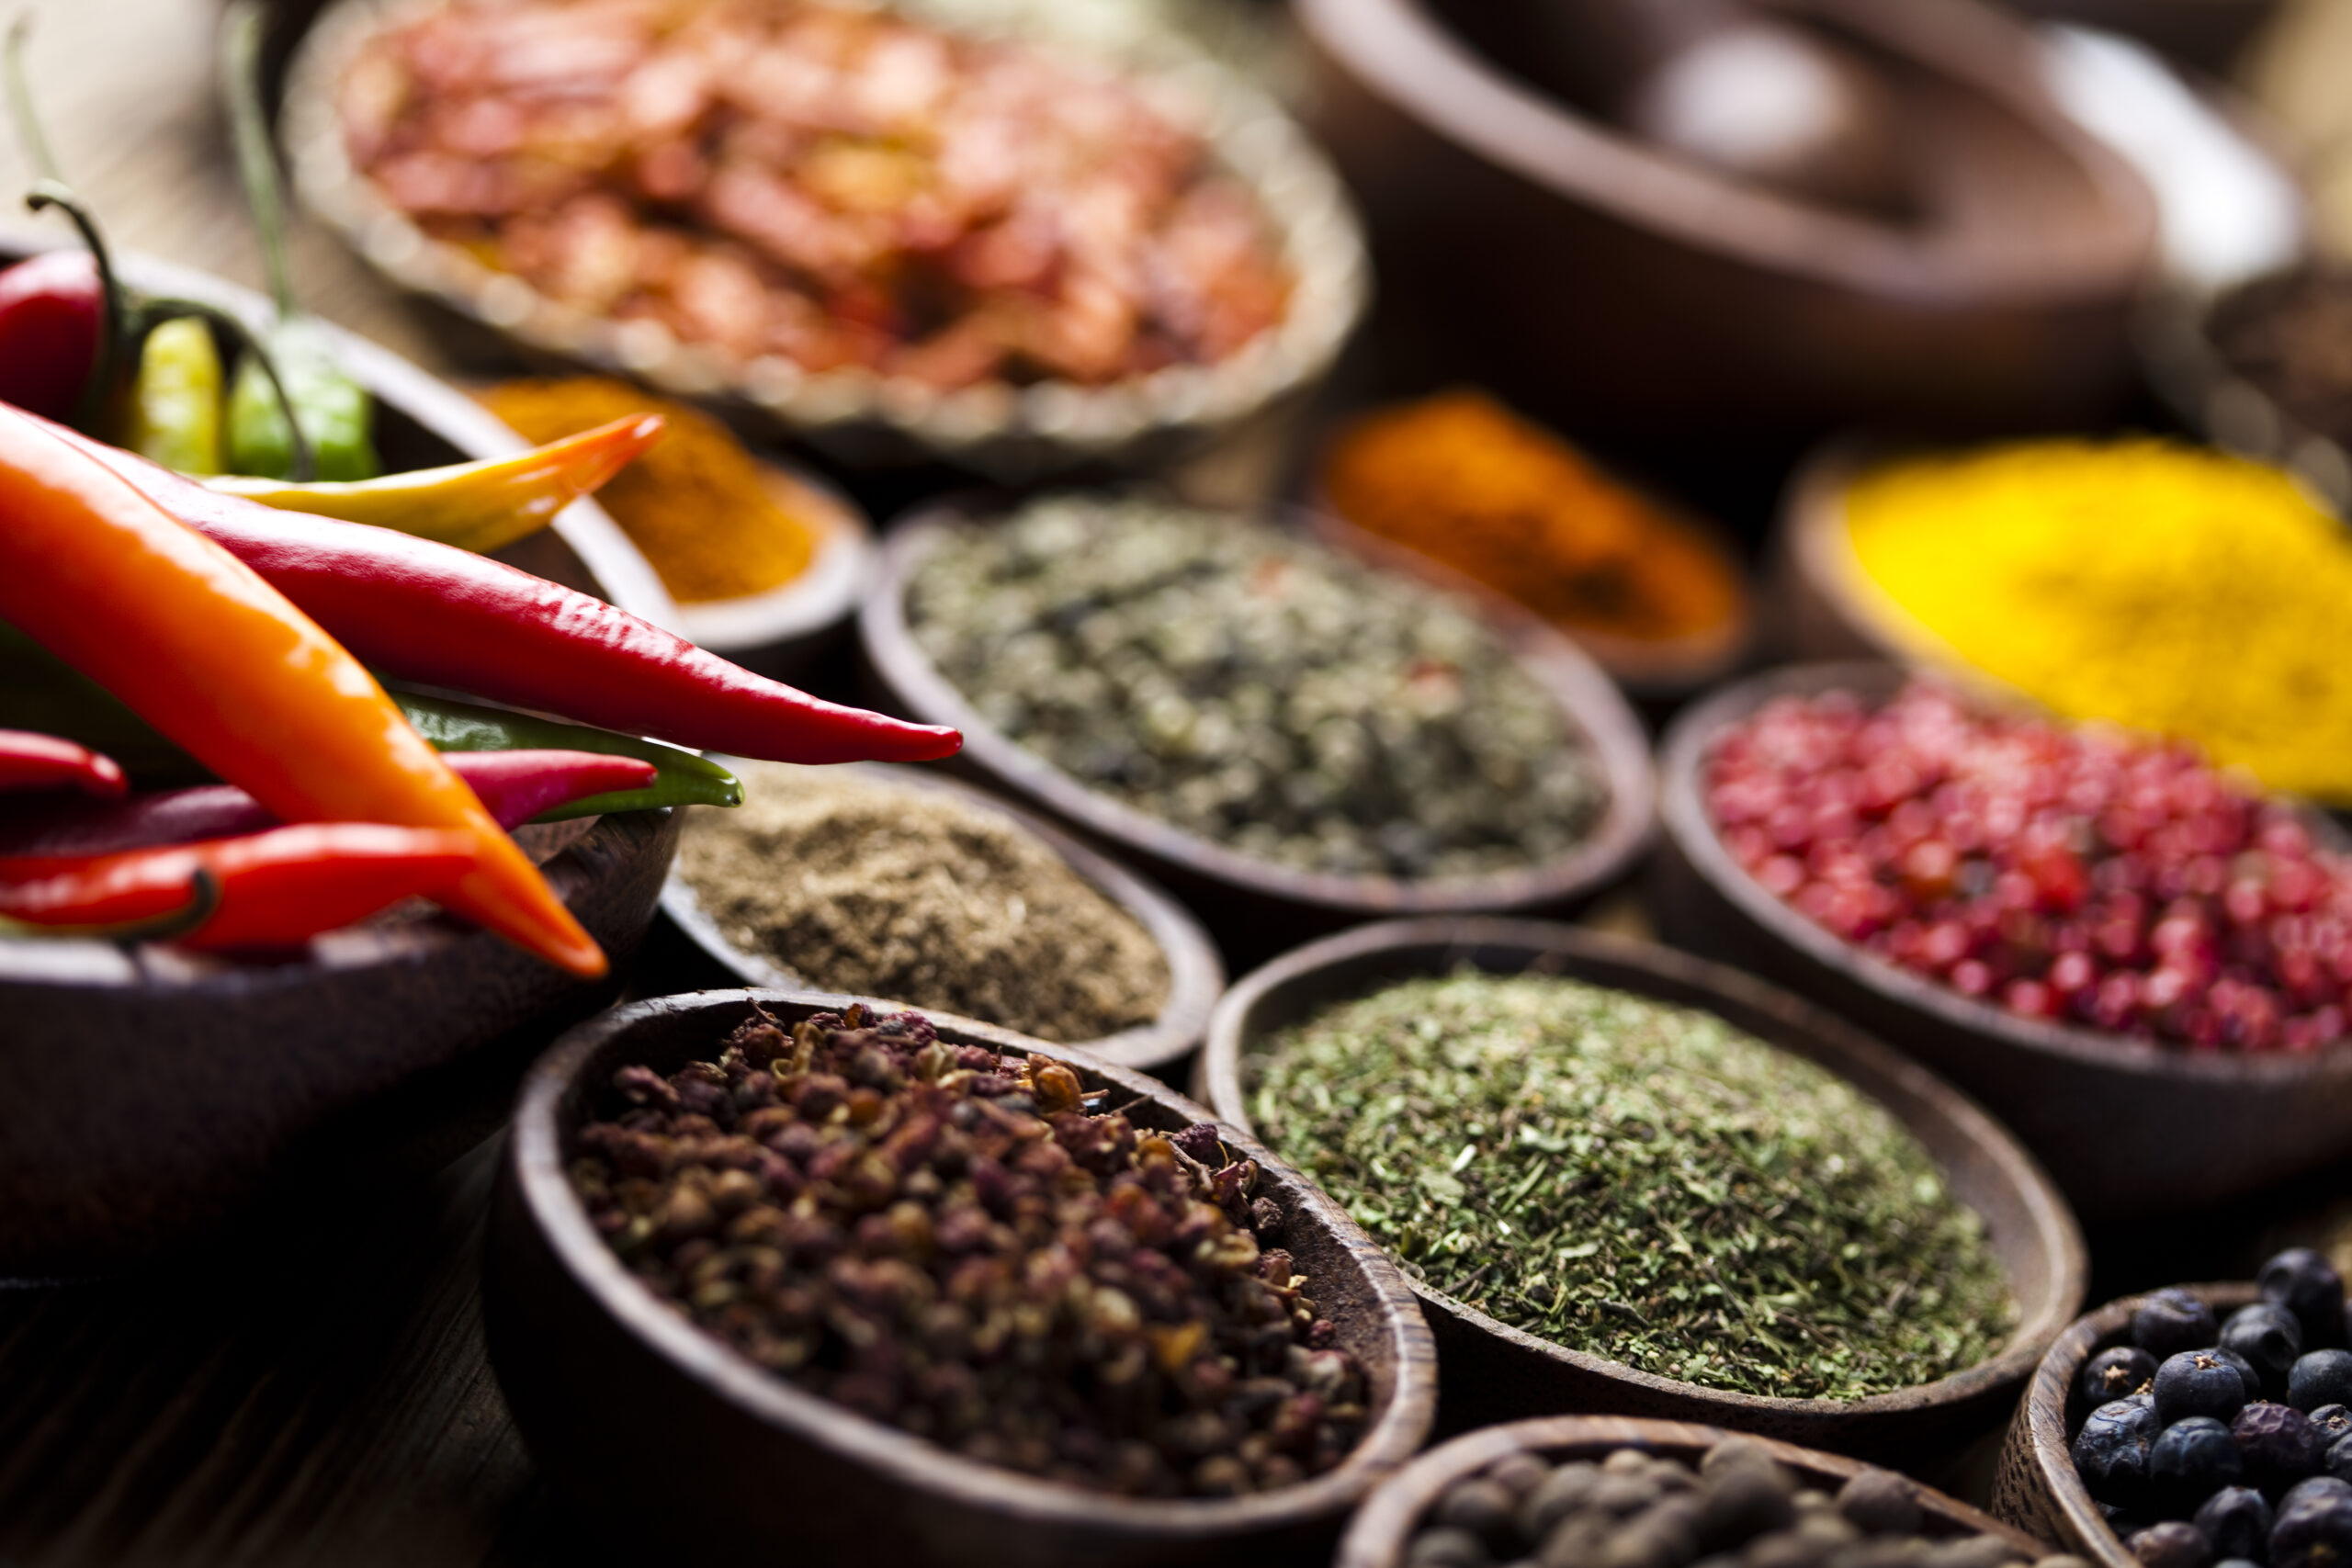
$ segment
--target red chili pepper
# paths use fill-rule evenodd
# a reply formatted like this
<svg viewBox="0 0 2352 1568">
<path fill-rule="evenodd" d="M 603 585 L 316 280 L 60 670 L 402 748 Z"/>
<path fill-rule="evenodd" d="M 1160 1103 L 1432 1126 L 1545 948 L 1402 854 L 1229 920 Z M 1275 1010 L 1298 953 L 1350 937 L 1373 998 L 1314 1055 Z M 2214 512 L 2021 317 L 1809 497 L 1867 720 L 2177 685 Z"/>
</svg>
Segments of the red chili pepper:
<svg viewBox="0 0 2352 1568">
<path fill-rule="evenodd" d="M 413 829 L 370 823 L 318 823 L 282 828 L 249 837 L 94 856 L 0 857 L 0 919 L 47 927 L 111 927 L 151 921 L 183 908 L 200 895 L 198 873 L 210 878 L 218 901 L 210 915 L 177 941 L 193 948 L 227 949 L 288 946 L 353 923 L 406 897 L 420 896 L 445 903 L 477 863 L 481 839 L 470 831 Z"/>
<path fill-rule="evenodd" d="M 72 787 L 101 799 L 119 799 L 128 792 L 128 780 L 122 769 L 111 759 L 68 740 L 30 731 L 0 729 L 0 793 L 43 791 Z"/>
<path fill-rule="evenodd" d="M 687 747 L 793 763 L 935 760 L 960 750 L 961 734 L 823 701 L 742 669 L 612 605 L 486 558 L 395 531 L 277 510 L 209 489 L 126 452 L 58 426 L 58 433 L 107 465 L 159 504 L 243 560 L 366 663 L 405 679 L 457 689 L 633 734 L 653 735 Z"/>
<path fill-rule="evenodd" d="M 43 253 L 0 272 L 0 400 L 59 421 L 72 417 L 96 365 L 104 300 L 97 265 L 88 252 L 62 250 Z"/>
<path fill-rule="evenodd" d="M 277 827 L 281 820 L 235 784 L 215 784 L 147 794 L 107 804 L 77 800 L 40 803 L 0 822 L 0 854 L 87 855 L 247 835 Z M 588 752 L 540 750 L 500 752 L 444 753 L 444 761 L 470 786 L 500 826 L 510 829 L 558 807 L 603 793 L 647 787 L 659 773 L 653 764 L 639 759 Z"/>
</svg>

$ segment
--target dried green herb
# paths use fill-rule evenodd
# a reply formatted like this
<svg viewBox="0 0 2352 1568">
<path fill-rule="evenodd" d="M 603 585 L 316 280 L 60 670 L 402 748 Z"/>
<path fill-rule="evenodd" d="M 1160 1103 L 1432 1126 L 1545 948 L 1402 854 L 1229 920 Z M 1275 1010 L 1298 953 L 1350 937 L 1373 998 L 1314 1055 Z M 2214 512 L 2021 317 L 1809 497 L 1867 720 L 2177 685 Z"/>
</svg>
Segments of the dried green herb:
<svg viewBox="0 0 2352 1568">
<path fill-rule="evenodd" d="M 1932 1381 L 1987 1359 L 2013 1328 L 2017 1312 L 1978 1217 L 1947 1194 L 1926 1151 L 1886 1111 L 1849 1084 L 1710 1015 L 1555 977 L 1465 973 L 1399 984 L 1273 1037 L 1242 1063 L 1254 1122 L 1269 1145 L 1323 1185 L 1415 1278 L 1519 1329 L 1666 1376 L 1758 1396 L 1851 1398 Z"/>
</svg>

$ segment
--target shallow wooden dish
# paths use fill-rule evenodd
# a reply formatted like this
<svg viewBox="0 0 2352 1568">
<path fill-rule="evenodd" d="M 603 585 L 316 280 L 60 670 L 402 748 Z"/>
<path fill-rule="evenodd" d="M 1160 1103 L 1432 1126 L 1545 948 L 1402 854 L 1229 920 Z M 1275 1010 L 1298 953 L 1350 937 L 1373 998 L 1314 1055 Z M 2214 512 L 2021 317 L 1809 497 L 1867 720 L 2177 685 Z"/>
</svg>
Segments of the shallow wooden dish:
<svg viewBox="0 0 2352 1568">
<path fill-rule="evenodd" d="M 1662 750 L 1662 814 L 1667 840 L 1653 863 L 1654 909 L 1668 940 L 1787 984 L 1893 1043 L 1978 1098 L 2038 1155 L 2081 1213 L 2101 1217 L 2200 1207 L 2278 1182 L 2352 1152 L 2352 1048 L 2257 1057 L 2182 1050 L 2065 1025 L 2027 1020 L 1950 990 L 1834 937 L 1758 886 L 1721 846 L 1700 794 L 1699 772 L 1718 734 L 1776 696 L 1847 688 L 1869 699 L 1893 694 L 1903 672 L 1880 664 L 1798 666 L 1752 677 L 1686 710 L 1668 733 Z"/>
<path fill-rule="evenodd" d="M 939 457 L 1006 479 L 1103 461 L 1140 468 L 1168 460 L 1310 389 L 1325 376 L 1361 315 L 1370 288 L 1361 231 L 1344 186 L 1322 156 L 1274 102 L 1227 69 L 1166 33 L 1072 24 L 1048 6 L 1000 8 L 902 0 L 903 9 L 957 31 L 1034 39 L 1100 60 L 1139 80 L 1155 101 L 1204 138 L 1209 154 L 1257 194 L 1295 281 L 1289 312 L 1279 324 L 1216 366 L 1179 366 L 1097 388 L 1055 380 L 1020 388 L 996 380 L 945 394 L 909 378 L 886 378 L 859 367 L 811 372 L 775 355 L 740 361 L 709 345 L 679 342 L 661 322 L 594 317 L 541 295 L 521 277 L 487 267 L 465 247 L 431 238 L 350 164 L 343 141 L 334 87 L 367 39 L 434 0 L 336 0 L 311 26 L 288 65 L 281 131 L 301 199 L 379 273 L 532 348 L 645 379 L 676 395 L 722 400 L 736 414 L 789 431 L 853 464 L 889 464 Z"/>
<path fill-rule="evenodd" d="M 1337 1471 L 1281 1492 L 1239 1499 L 1151 1502 L 1108 1497 L 981 1465 L 797 1390 L 710 1338 L 642 1287 L 593 1229 L 565 1175 L 577 1131 L 617 1066 L 642 1062 L 664 1072 L 709 1051 L 758 1002 L 790 1022 L 850 1000 L 820 993 L 729 990 L 660 998 L 616 1010 L 566 1034 L 526 1079 L 487 1241 L 484 1302 L 490 1347 L 502 1388 L 536 1459 L 594 1506 L 649 1523 L 669 1555 L 687 1545 L 823 1561 L 992 1564 L 1195 1564 L 1226 1551 L 1257 1562 L 1325 1561 L 1346 1510 L 1424 1440 L 1436 1398 L 1430 1337 L 1399 1274 L 1325 1197 L 1247 1139 L 1228 1139 L 1260 1162 L 1269 1190 L 1291 1216 L 1283 1237 L 1373 1382 L 1375 1418 L 1362 1445 Z M 1068 1060 L 1084 1080 L 1141 1101 L 1127 1113 L 1162 1130 L 1208 1119 L 1208 1113 L 1156 1080 L 1091 1056 L 935 1013 L 942 1039 Z"/>
<path fill-rule="evenodd" d="M 2137 175 L 2063 114 L 2041 85 L 2037 38 L 2014 19 L 1970 0 L 1778 0 L 1772 5 L 1853 42 L 1883 70 L 1905 113 L 1916 214 L 1909 221 L 1786 198 L 1668 155 L 1569 100 L 1546 61 L 1569 59 L 1570 46 L 1546 37 L 1542 8 L 1478 6 L 1471 0 L 1305 0 L 1298 13 L 1314 51 L 1319 106 L 1312 121 L 1365 207 L 1382 285 L 1382 327 L 1422 334 L 1451 372 L 1495 381 L 1578 428 L 1664 433 L 1687 441 L 1691 425 L 1790 436 L 1862 421 L 2015 427 L 2103 412 L 2127 377 L 2129 314 L 2157 234 L 2154 204 Z"/>
<path fill-rule="evenodd" d="M 1741 1432 L 1679 1422 L 1605 1416 L 1556 1416 L 1520 1421 L 1464 1435 L 1430 1450 L 1377 1486 L 1351 1520 L 1333 1568 L 1401 1568 L 1415 1529 L 1448 1486 L 1511 1454 L 1528 1452 L 1553 1462 L 1600 1457 L 1621 1448 L 1634 1448 L 1662 1457 L 1694 1462 L 1708 1448 Z M 1935 1538 L 1984 1534 L 1998 1537 L 2027 1551 L 2030 1562 L 2047 1554 L 2048 1548 L 2031 1534 L 1922 1485 L 1916 1493 L 1924 1518 L 1921 1534 Z M 1854 1459 L 1762 1438 L 1776 1459 L 1808 1483 L 1832 1492 L 1867 1466 Z"/>
<path fill-rule="evenodd" d="M 74 1274 L 119 1267 L 201 1237 L 261 1192 L 277 1168 L 366 1101 L 513 1031 L 575 1017 L 607 1000 L 618 980 L 587 987 L 473 929 L 437 919 L 365 927 L 322 938 L 309 962 L 252 965 L 86 942 L 0 943 L 0 1279 Z M 648 926 L 679 827 L 669 813 L 636 814 L 537 832 L 550 878 L 624 974 Z M 523 450 L 525 443 L 461 392 L 378 345 L 328 326 L 340 362 L 376 399 L 378 442 L 388 469 L 400 470 Z M 500 558 L 673 626 L 677 613 L 642 558 L 602 511 L 584 500 Z M 262 326 L 271 314 L 264 297 L 199 272 L 133 254 L 117 258 L 124 278 L 141 290 L 205 299 Z M 0 225 L 0 263 L 62 243 L 62 226 Z"/>
<path fill-rule="evenodd" d="M 2130 1316 L 2143 1297 L 2134 1296 L 2111 1303 L 2069 1325 L 2045 1355 L 2012 1419 L 1999 1458 L 1991 1503 L 1992 1513 L 2006 1522 L 2047 1539 L 2100 1568 L 2140 1568 L 2137 1560 L 2108 1526 L 2071 1461 L 2068 1417 L 2073 1388 L 2084 1364 L 2098 1350 L 2127 1342 Z M 2256 1299 L 2252 1283 L 2230 1282 L 2186 1286 L 2222 1315 Z"/>
<path fill-rule="evenodd" d="M 976 525 L 978 511 L 950 502 L 928 509 L 893 529 L 885 543 L 877 581 L 860 614 L 861 651 L 888 706 L 927 722 L 955 725 L 966 735 L 957 765 L 1137 862 L 1200 913 L 1232 963 L 1261 958 L 1317 932 L 1381 916 L 1497 909 L 1560 909 L 1574 906 L 1623 874 L 1648 846 L 1654 788 L 1646 735 L 1623 698 L 1589 658 L 1545 624 L 1488 597 L 1488 618 L 1534 679 L 1554 694 L 1573 728 L 1586 739 L 1610 793 L 1605 818 L 1573 852 L 1551 863 L 1479 876 L 1415 882 L 1305 872 L 1247 856 L 1096 792 L 987 723 L 973 704 L 933 666 L 912 635 L 904 612 L 908 584 L 947 529 Z"/>
<path fill-rule="evenodd" d="M 682 633 L 698 645 L 759 672 L 783 679 L 802 668 L 845 628 L 871 578 L 874 554 L 871 524 L 862 510 L 844 494 L 803 470 L 763 457 L 759 459 L 762 475 L 776 505 L 811 531 L 813 550 L 808 565 L 798 575 L 766 592 L 730 599 L 680 603 L 678 613 Z"/>
<path fill-rule="evenodd" d="M 936 791 L 1001 815 L 1043 843 L 1091 886 L 1135 919 L 1152 936 L 1167 963 L 1170 983 L 1167 999 L 1155 1021 L 1073 1045 L 1124 1066 L 1148 1071 L 1178 1061 L 1197 1047 L 1226 982 L 1225 970 L 1207 934 L 1189 913 L 1159 889 L 1046 822 L 982 790 L 926 769 L 884 764 L 851 764 L 854 771 L 899 786 Z M 786 971 L 763 953 L 746 950 L 731 941 L 702 907 L 684 874 L 673 867 L 662 892 L 661 911 L 705 957 L 706 981 L 806 990 L 811 980 Z"/>
<path fill-rule="evenodd" d="M 1335 1003 L 1410 976 L 1448 974 L 1464 964 L 1491 973 L 1552 973 L 1713 1012 L 1770 1044 L 1825 1066 L 1877 1100 L 1915 1134 L 1941 1168 L 1951 1192 L 1984 1218 L 2021 1312 L 2018 1327 L 1996 1358 L 1931 1383 L 1853 1401 L 1765 1398 L 1708 1389 L 1540 1339 L 1416 1282 L 1441 1348 L 1447 1430 L 1563 1410 L 1716 1422 L 1740 1430 L 1894 1461 L 1972 1436 L 2006 1410 L 2043 1351 L 2081 1302 L 2087 1280 L 2084 1242 L 2065 1201 L 2030 1156 L 1976 1105 L 1930 1073 L 1846 1023 L 1757 979 L 1677 952 L 1548 922 L 1460 917 L 1384 922 L 1310 943 L 1240 978 L 1218 1006 L 1195 1078 L 1221 1122 L 1250 1130 L 1242 1059 L 1258 1040 Z"/>
</svg>

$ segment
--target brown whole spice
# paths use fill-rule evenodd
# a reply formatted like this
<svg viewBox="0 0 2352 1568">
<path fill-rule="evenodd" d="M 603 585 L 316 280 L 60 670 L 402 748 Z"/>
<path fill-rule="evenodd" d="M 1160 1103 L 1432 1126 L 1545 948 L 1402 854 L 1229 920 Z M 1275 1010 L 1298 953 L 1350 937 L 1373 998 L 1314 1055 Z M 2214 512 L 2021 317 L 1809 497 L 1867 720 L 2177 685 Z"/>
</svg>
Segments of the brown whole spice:
<svg viewBox="0 0 2352 1568">
<path fill-rule="evenodd" d="M 1102 1109 L 1069 1066 L 944 1043 L 920 1014 L 871 1015 L 855 1007 L 786 1028 L 756 1008 L 712 1062 L 694 1062 L 666 1078 L 641 1066 L 617 1071 L 609 1117 L 583 1127 L 571 1178 L 597 1230 L 646 1284 L 720 1340 L 801 1388 L 976 1460 L 1095 1490 L 1141 1496 L 1232 1495 L 1281 1487 L 1338 1466 L 1366 1426 L 1365 1380 L 1281 1248 L 1261 1247 L 1284 1223 L 1279 1204 L 1253 1194 L 1257 1166 L 1229 1157 L 1209 1123 L 1164 1134 Z"/>
</svg>

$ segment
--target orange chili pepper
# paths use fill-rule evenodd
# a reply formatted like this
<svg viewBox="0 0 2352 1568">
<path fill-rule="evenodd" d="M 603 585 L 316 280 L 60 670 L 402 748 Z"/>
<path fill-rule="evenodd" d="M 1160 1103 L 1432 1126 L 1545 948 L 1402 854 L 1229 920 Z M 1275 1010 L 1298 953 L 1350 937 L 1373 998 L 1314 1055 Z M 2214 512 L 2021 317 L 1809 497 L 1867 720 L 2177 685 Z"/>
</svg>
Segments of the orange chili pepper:
<svg viewBox="0 0 2352 1568">
<path fill-rule="evenodd" d="M 111 692 L 171 740 L 288 822 L 354 821 L 469 830 L 481 840 L 474 866 L 442 902 L 573 974 L 591 978 L 605 972 L 605 958 L 537 870 L 355 659 L 245 565 L 175 519 L 120 478 L 14 409 L 0 410 L 0 615 Z"/>
</svg>

